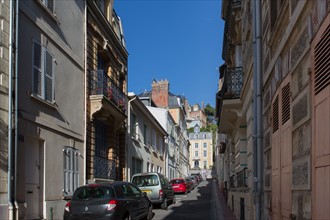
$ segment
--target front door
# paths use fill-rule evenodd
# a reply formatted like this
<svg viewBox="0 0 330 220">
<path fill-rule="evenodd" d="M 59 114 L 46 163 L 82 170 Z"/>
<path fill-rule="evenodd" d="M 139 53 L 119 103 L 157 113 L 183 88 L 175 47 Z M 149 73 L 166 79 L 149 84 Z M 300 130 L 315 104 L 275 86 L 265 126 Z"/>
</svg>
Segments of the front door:
<svg viewBox="0 0 330 220">
<path fill-rule="evenodd" d="M 42 184 L 43 170 L 43 148 L 41 142 L 39 140 L 31 138 L 26 138 L 25 151 L 25 184 L 26 206 L 27 204 L 26 211 L 26 219 L 40 219 L 42 211 L 43 206 L 43 188 Z"/>
</svg>

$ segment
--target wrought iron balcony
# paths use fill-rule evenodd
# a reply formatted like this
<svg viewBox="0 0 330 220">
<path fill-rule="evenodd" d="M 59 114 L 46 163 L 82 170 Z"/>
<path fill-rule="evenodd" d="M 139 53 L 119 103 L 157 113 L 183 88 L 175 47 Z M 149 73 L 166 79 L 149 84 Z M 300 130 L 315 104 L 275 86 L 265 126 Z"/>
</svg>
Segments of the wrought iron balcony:
<svg viewBox="0 0 330 220">
<path fill-rule="evenodd" d="M 223 86 L 220 92 L 220 95 L 221 99 L 225 100 L 228 99 L 238 99 L 240 98 L 243 82 L 243 78 L 242 67 L 238 67 L 236 68 L 226 68 L 224 74 L 223 78 L 224 76 Z"/>
<path fill-rule="evenodd" d="M 246 172 L 247 168 L 244 168 L 244 169 L 238 172 L 237 173 L 237 187 L 245 187 L 247 186 L 246 181 L 247 175 L 246 177 Z"/>
<path fill-rule="evenodd" d="M 111 78 L 102 70 L 93 70 L 95 71 L 90 71 L 89 81 L 90 95 L 102 95 L 105 97 L 112 103 L 122 111 L 125 112 L 127 108 L 127 97 Z"/>
</svg>

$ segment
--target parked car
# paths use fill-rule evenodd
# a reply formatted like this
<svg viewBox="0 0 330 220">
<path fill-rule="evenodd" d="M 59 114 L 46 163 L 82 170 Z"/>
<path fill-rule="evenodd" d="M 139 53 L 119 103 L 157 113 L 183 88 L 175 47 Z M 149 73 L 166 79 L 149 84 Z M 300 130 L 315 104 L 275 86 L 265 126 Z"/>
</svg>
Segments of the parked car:
<svg viewBox="0 0 330 220">
<path fill-rule="evenodd" d="M 188 177 L 185 178 L 185 179 L 188 190 L 188 192 L 190 192 L 194 189 L 194 185 L 192 184 L 194 184 L 192 179 Z"/>
<path fill-rule="evenodd" d="M 199 173 L 194 173 L 190 175 L 192 176 L 196 176 L 199 184 L 203 179 L 201 174 Z"/>
<path fill-rule="evenodd" d="M 182 193 L 186 194 L 190 191 L 191 191 L 192 182 L 187 178 L 175 178 L 177 179 L 172 179 L 170 182 L 175 193 Z"/>
<path fill-rule="evenodd" d="M 198 183 L 197 177 L 193 176 L 189 176 L 190 180 L 191 179 L 193 183 L 193 189 L 195 189 L 197 187 Z"/>
<path fill-rule="evenodd" d="M 169 205 L 175 201 L 174 190 L 173 190 L 171 185 L 167 179 L 167 178 L 162 175 L 162 174 L 156 172 L 153 172 L 149 173 L 143 173 L 133 174 L 131 182 L 138 186 L 141 190 L 142 192 L 146 192 L 151 201 L 154 205 L 160 205 L 162 209 L 167 209 L 168 205 Z"/>
<path fill-rule="evenodd" d="M 138 187 L 131 183 L 119 181 L 115 181 L 110 183 L 98 183 L 85 185 L 78 188 L 74 191 L 72 198 L 65 206 L 63 220 L 93 219 L 123 220 L 134 219 L 152 219 L 153 215 L 153 206 L 147 195 L 141 191 Z"/>
</svg>

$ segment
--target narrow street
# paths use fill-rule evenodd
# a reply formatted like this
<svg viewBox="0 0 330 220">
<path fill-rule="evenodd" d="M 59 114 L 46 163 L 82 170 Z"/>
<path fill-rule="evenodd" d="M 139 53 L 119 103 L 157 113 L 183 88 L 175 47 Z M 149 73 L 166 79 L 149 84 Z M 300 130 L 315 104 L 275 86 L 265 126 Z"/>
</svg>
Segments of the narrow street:
<svg viewBox="0 0 330 220">
<path fill-rule="evenodd" d="M 186 195 L 182 194 L 176 194 L 176 203 L 169 206 L 168 210 L 163 210 L 159 208 L 154 208 L 154 214 L 153 220 L 187 219 L 191 220 L 194 219 L 212 220 L 218 219 L 216 215 L 215 204 L 216 204 L 215 199 L 215 195 L 214 191 L 215 183 L 213 180 L 204 180 L 191 192 Z"/>
</svg>

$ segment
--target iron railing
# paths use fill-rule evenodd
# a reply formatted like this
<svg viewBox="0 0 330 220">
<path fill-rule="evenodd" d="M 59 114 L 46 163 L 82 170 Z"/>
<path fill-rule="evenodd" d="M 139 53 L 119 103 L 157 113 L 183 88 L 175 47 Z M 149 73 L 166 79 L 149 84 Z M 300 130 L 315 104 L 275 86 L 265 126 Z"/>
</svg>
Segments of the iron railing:
<svg viewBox="0 0 330 220">
<path fill-rule="evenodd" d="M 235 175 L 233 175 L 229 177 L 229 188 L 236 188 L 235 183 Z"/>
<path fill-rule="evenodd" d="M 102 95 L 106 97 L 107 99 L 124 112 L 126 111 L 127 107 L 127 96 L 122 91 L 116 84 L 113 79 L 112 79 L 102 70 L 92 70 L 94 71 L 90 71 L 89 84 L 90 91 L 90 95 Z"/>
<path fill-rule="evenodd" d="M 227 68 L 225 69 L 223 86 L 221 90 L 221 99 L 238 99 L 240 98 L 243 82 L 243 78 L 242 67 L 237 67 L 235 68 Z"/>
<path fill-rule="evenodd" d="M 246 184 L 246 169 L 248 168 L 244 168 L 244 169 L 238 172 L 237 173 L 237 187 L 244 187 L 248 186 Z"/>
<path fill-rule="evenodd" d="M 109 179 L 114 180 L 116 179 L 116 171 L 115 160 L 111 160 L 104 158 L 96 156 L 94 156 L 94 173 L 93 173 L 95 178 Z"/>
</svg>

